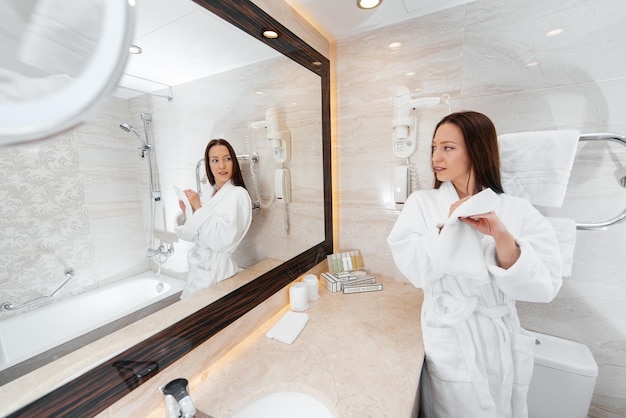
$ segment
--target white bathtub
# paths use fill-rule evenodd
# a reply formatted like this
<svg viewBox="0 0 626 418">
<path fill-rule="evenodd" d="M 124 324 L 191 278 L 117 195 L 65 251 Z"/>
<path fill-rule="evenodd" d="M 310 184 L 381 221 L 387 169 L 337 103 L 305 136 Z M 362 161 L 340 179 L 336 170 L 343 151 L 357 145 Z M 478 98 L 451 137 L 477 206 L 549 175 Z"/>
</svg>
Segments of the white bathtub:
<svg viewBox="0 0 626 418">
<path fill-rule="evenodd" d="M 161 275 L 157 276 L 149 271 L 141 274 L 33 310 L 0 321 L 0 371 L 24 361 L 55 347 L 126 316 L 181 291 L 184 285 L 184 281 Z"/>
</svg>

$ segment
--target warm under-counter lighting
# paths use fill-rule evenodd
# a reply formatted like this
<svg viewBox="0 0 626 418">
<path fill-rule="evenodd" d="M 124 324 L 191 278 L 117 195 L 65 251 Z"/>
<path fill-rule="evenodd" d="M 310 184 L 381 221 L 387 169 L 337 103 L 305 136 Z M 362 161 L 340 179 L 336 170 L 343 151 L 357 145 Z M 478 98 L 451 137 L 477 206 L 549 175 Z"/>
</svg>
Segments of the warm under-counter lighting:
<svg viewBox="0 0 626 418">
<path fill-rule="evenodd" d="M 372 9 L 378 7 L 382 2 L 382 0 L 357 0 L 357 6 L 362 9 Z"/>
</svg>

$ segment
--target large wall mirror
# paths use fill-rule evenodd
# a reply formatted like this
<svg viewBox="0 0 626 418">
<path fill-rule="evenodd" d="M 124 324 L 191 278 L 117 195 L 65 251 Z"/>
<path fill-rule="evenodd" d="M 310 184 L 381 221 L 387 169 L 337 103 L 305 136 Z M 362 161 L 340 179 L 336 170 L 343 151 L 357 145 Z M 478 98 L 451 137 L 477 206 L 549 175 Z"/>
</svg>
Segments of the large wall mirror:
<svg viewBox="0 0 626 418">
<path fill-rule="evenodd" d="M 185 279 L 187 243 L 177 241 L 171 231 L 178 204 L 173 187 L 205 187 L 204 175 L 196 170 L 209 138 L 226 137 L 242 157 L 240 164 L 255 207 L 251 229 L 237 252 L 237 261 L 244 270 L 256 273 L 239 287 L 225 286 L 223 296 L 121 353 L 111 353 L 105 361 L 86 367 L 83 374 L 57 388 L 37 388 L 43 396 L 20 409 L 14 416 L 59 415 L 90 416 L 125 396 L 141 380 L 129 385 L 119 367 L 120 361 L 143 359 L 156 366 L 151 373 L 167 367 L 321 261 L 332 251 L 329 61 L 249 0 L 223 2 L 211 0 L 161 0 L 153 2 L 137 1 L 138 24 L 134 41 L 143 53 L 129 58 L 120 86 L 99 112 L 76 128 L 44 141 L 0 148 L 0 171 L 4 180 L 0 186 L 0 227 L 7 232 L 0 241 L 0 299 L 16 305 L 54 292 L 72 269 L 73 275 L 55 299 L 62 299 L 148 272 L 180 282 Z M 1 370 L 0 382 L 9 394 L 15 381 L 113 329 L 104 327 Z M 278 130 L 288 142 L 288 159 L 278 160 L 263 122 L 269 109 L 277 115 Z M 174 295 L 115 321 L 122 327 L 169 304 L 185 304 Z M 275 170 L 288 169 L 291 180 L 291 201 L 275 199 Z M 2 310 L 0 321 L 35 310 L 36 306 Z M 173 249 L 173 253 L 147 256 L 147 249 Z M 276 39 L 265 38 L 262 31 L 273 28 L 279 35 Z M 141 149 L 150 141 L 152 151 Z"/>
</svg>

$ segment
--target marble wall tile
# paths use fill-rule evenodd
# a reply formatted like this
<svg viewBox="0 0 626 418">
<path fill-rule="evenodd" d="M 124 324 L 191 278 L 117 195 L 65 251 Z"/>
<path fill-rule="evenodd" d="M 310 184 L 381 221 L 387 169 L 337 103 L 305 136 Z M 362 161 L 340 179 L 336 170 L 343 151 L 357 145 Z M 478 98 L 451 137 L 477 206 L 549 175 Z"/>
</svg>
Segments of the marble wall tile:
<svg viewBox="0 0 626 418">
<path fill-rule="evenodd" d="M 395 87 L 403 85 L 411 90 L 414 98 L 450 94 L 449 107 L 444 104 L 432 109 L 412 111 L 419 121 L 417 153 L 410 158 L 419 175 L 418 189 L 432 187 L 430 168 L 430 143 L 435 124 L 450 111 L 472 109 L 490 115 L 500 133 L 554 129 L 577 129 L 583 132 L 611 132 L 626 135 L 626 97 L 626 72 L 623 22 L 626 11 L 619 1 L 561 0 L 517 2 L 494 0 L 479 0 L 472 3 L 338 41 L 336 45 L 337 137 L 334 150 L 338 159 L 337 167 L 339 228 L 337 246 L 341 249 L 360 248 L 369 271 L 403 279 L 393 263 L 385 240 L 398 213 L 392 199 L 393 171 L 395 166 L 407 162 L 394 157 L 391 149 L 392 95 Z M 601 417 L 613 417 L 626 414 L 626 349 L 626 325 L 623 320 L 626 284 L 624 277 L 626 254 L 624 223 L 605 231 L 578 231 L 572 276 L 565 279 L 562 291 L 551 304 L 519 304 L 521 321 L 528 328 L 582 342 L 590 347 L 601 369 L 590 415 Z M 550 216 L 570 217 L 582 221 L 603 220 L 619 214 L 626 206 L 626 190 L 616 182 L 626 164 L 625 147 L 603 144 L 591 145 L 580 143 L 563 209 L 543 211 Z M 561 35 L 544 37 L 547 32 L 558 27 L 565 29 Z M 387 46 L 394 41 L 402 43 L 393 53 Z M 539 65 L 527 67 L 532 57 Z"/>
<path fill-rule="evenodd" d="M 0 228 L 3 232 L 0 242 L 0 299 L 18 306 L 40 296 L 51 294 L 64 279 L 64 270 L 71 267 L 81 272 L 90 271 L 93 248 L 89 239 L 89 222 L 85 200 L 84 180 L 80 172 L 79 155 L 76 142 L 71 134 L 64 134 L 46 142 L 2 148 L 0 152 L 0 175 L 3 179 L 0 185 Z M 89 274 L 77 275 L 67 290 L 74 292 L 87 285 L 85 281 Z M 14 312 L 2 312 L 3 317 L 11 316 Z"/>
</svg>

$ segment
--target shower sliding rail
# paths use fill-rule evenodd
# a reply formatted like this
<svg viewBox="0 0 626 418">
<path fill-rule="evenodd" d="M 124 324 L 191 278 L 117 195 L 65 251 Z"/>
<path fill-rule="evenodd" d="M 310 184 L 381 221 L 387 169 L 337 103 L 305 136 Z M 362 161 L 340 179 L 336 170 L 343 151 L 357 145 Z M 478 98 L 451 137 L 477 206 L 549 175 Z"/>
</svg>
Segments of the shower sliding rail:
<svg viewBox="0 0 626 418">
<path fill-rule="evenodd" d="M 74 270 L 72 268 L 68 268 L 64 271 L 64 275 L 66 278 L 56 290 L 49 295 L 45 296 L 41 296 L 34 299 L 28 302 L 21 304 L 16 305 L 10 302 L 5 302 L 0 305 L 1 310 L 9 311 L 21 309 L 43 301 L 55 297 L 58 293 L 70 280 L 74 278 L 75 274 Z"/>
<path fill-rule="evenodd" d="M 622 212 L 613 218 L 605 221 L 584 223 L 576 223 L 576 230 L 604 230 L 625 220 L 626 220 L 626 207 Z M 579 135 L 579 141 L 598 141 L 603 140 L 616 142 L 622 145 L 626 146 L 626 137 L 622 135 L 607 133 L 591 133 Z"/>
</svg>

